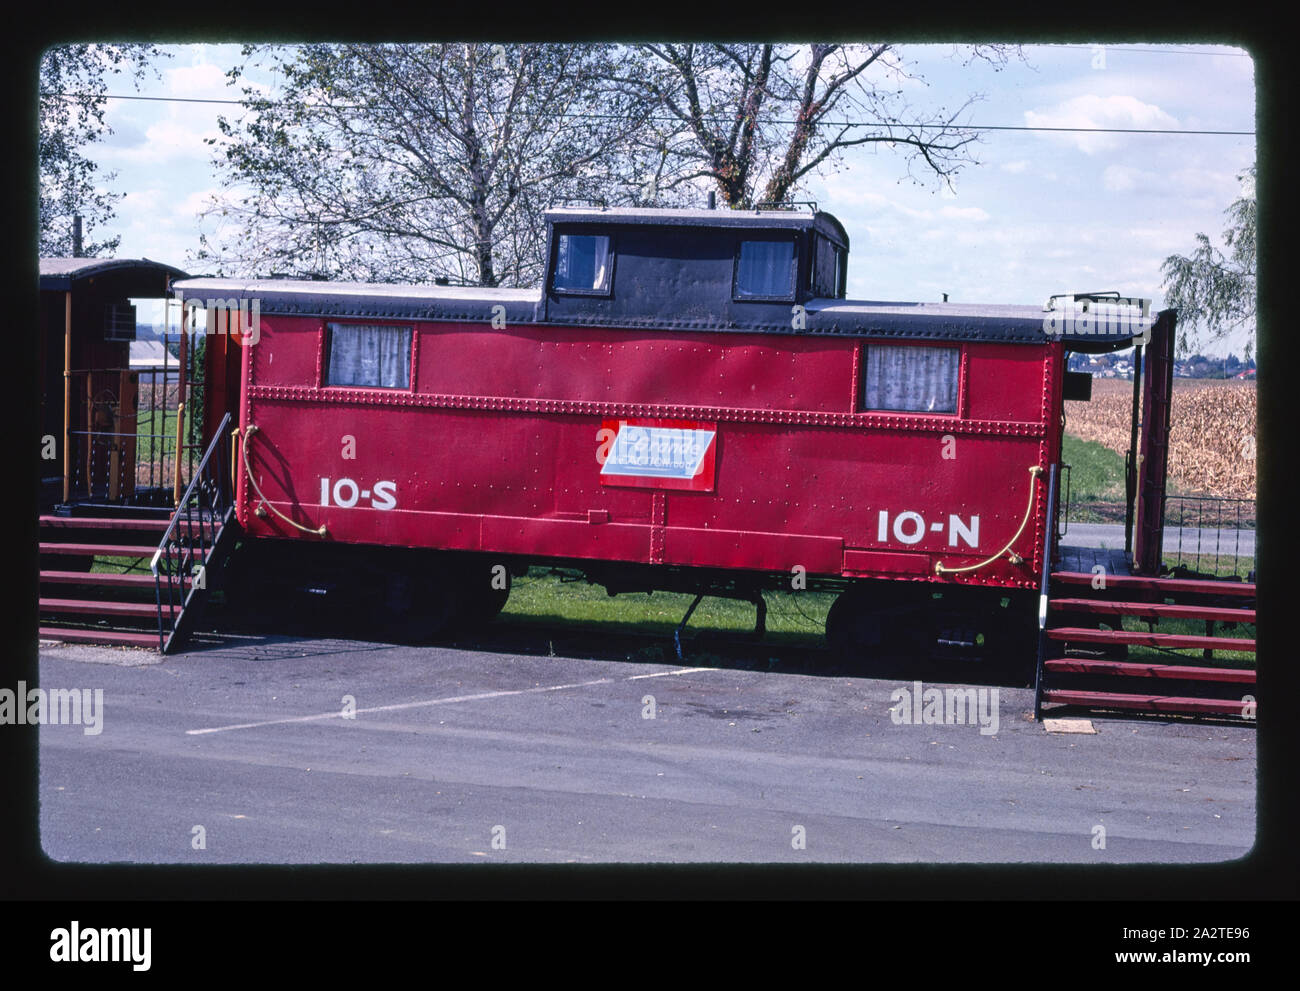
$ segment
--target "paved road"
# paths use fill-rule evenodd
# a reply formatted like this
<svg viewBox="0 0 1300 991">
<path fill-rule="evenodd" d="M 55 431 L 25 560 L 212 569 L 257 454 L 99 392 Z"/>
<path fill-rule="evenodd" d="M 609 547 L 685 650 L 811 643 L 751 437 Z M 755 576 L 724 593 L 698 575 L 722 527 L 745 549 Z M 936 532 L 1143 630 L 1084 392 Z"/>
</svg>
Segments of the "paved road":
<svg viewBox="0 0 1300 991">
<path fill-rule="evenodd" d="M 1255 530 L 1225 530 L 1167 527 L 1164 531 L 1162 545 L 1165 553 L 1176 553 L 1181 548 L 1184 555 L 1202 554 L 1226 556 L 1253 557 L 1255 552 Z M 1062 543 L 1071 546 L 1085 547 L 1124 548 L 1124 525 L 1070 523 Z"/>
<path fill-rule="evenodd" d="M 214 647 L 163 660 L 144 651 L 62 646 L 41 648 L 42 686 L 104 690 L 103 731 L 92 736 L 76 725 L 45 725 L 41 729 L 40 822 L 43 847 L 57 861 L 182 863 L 525 862 L 1196 862 L 1241 858 L 1253 844 L 1255 829 L 1255 735 L 1244 726 L 1094 719 L 1096 735 L 1055 735 L 1029 719 L 1032 691 L 1001 686 L 981 725 L 902 725 L 890 714 L 911 677 L 881 679 L 818 673 L 814 661 L 766 652 L 726 665 L 639 663 L 618 650 L 549 657 L 545 635 L 511 652 L 509 636 L 483 650 L 262 636 L 222 636 Z M 355 699 L 355 719 L 340 718 L 347 695 Z"/>
</svg>

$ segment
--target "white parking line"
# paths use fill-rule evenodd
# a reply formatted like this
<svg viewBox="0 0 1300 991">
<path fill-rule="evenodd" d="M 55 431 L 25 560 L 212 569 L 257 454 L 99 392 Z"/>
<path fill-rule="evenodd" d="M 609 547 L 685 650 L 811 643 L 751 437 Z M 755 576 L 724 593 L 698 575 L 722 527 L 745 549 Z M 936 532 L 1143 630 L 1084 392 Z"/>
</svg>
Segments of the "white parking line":
<svg viewBox="0 0 1300 991">
<path fill-rule="evenodd" d="M 581 683 L 537 687 L 526 689 L 489 692 L 373 707 L 352 710 L 355 714 L 385 712 L 527 694 L 548 692 L 585 687 L 622 681 L 630 681 L 711 670 L 707 668 L 695 667 L 632 676 L 622 679 L 603 678 Z M 185 735 L 199 735 L 276 725 L 308 722 L 342 718 L 343 710 L 333 712 L 200 729 L 187 730 Z"/>
</svg>

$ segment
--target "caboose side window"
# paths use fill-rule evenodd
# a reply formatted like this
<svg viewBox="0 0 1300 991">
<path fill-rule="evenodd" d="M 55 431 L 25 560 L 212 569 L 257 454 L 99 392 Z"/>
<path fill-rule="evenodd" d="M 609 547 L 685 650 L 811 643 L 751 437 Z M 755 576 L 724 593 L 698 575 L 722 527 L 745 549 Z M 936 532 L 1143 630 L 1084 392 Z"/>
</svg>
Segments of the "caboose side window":
<svg viewBox="0 0 1300 991">
<path fill-rule="evenodd" d="M 841 297 L 840 285 L 843 272 L 843 250 L 825 237 L 817 236 L 814 242 L 815 246 L 813 262 L 809 269 L 808 287 L 813 296 L 829 298 Z"/>
<path fill-rule="evenodd" d="M 947 347 L 900 346 L 868 344 L 866 350 L 862 409 L 916 412 L 953 413 L 957 411 L 959 349 Z"/>
<path fill-rule="evenodd" d="M 573 292 L 605 292 L 608 288 L 610 268 L 610 238 L 606 236 L 559 234 L 553 288 Z"/>
<path fill-rule="evenodd" d="M 410 387 L 412 328 L 404 327 L 330 324 L 325 385 L 382 388 L 406 389 Z"/>
<path fill-rule="evenodd" d="M 793 297 L 794 267 L 794 245 L 792 241 L 765 241 L 745 241 L 741 243 L 736 265 L 735 294 L 736 298 L 775 299 L 788 299 Z"/>
</svg>

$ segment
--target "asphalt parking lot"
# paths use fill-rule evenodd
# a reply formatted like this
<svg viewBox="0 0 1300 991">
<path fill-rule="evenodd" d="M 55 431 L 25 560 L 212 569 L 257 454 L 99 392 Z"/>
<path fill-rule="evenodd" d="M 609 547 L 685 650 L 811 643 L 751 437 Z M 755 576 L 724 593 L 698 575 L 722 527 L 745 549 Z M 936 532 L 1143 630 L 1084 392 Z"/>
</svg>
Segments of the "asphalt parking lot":
<svg viewBox="0 0 1300 991">
<path fill-rule="evenodd" d="M 338 864 L 363 863 L 1218 863 L 1243 857 L 1255 843 L 1255 730 L 1242 725 L 1092 717 L 1093 733 L 1050 733 L 1032 719 L 1032 690 L 973 680 L 963 724 L 928 723 L 911 677 L 844 675 L 801 656 L 752 649 L 646 661 L 647 651 L 616 642 L 599 648 L 515 632 L 472 646 L 423 647 L 257 633 L 211 637 L 176 657 L 114 648 L 41 646 L 41 686 L 103 689 L 102 728 L 45 724 L 40 731 L 40 836 L 45 854 L 59 862 Z"/>
</svg>

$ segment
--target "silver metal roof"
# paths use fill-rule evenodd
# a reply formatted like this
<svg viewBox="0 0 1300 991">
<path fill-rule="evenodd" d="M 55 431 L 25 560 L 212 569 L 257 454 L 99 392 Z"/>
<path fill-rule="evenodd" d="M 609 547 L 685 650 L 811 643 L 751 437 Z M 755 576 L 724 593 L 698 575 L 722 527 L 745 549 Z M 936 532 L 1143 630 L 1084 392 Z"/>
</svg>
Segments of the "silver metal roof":
<svg viewBox="0 0 1300 991">
<path fill-rule="evenodd" d="M 1043 316 L 1042 306 L 1019 304 L 998 304 L 849 300 L 825 298 L 815 298 L 807 302 L 806 307 L 809 313 L 823 314 L 832 318 L 846 319 L 885 315 L 982 319 L 1027 319 L 1041 321 Z"/>
<path fill-rule="evenodd" d="M 585 207 L 555 207 L 544 212 L 547 222 L 635 224 L 670 226 L 745 227 L 759 229 L 804 229 L 815 226 L 827 229 L 847 246 L 848 237 L 838 220 L 826 212 L 807 210 L 758 210 L 682 208 L 635 208 L 627 207 L 607 208 Z"/>
<path fill-rule="evenodd" d="M 109 272 L 125 272 L 133 270 L 142 274 L 158 273 L 183 278 L 188 274 L 175 267 L 145 258 L 137 259 L 78 257 L 66 258 L 39 258 L 40 287 L 49 290 L 61 290 L 71 288 L 72 281 L 94 277 Z"/>
<path fill-rule="evenodd" d="M 438 302 L 485 301 L 518 302 L 536 302 L 541 300 L 541 288 L 518 289 L 377 283 L 367 283 L 270 279 L 194 278 L 173 282 L 173 289 L 190 298 L 252 297 L 257 295 L 282 293 L 318 297 L 336 297 Z"/>
</svg>

